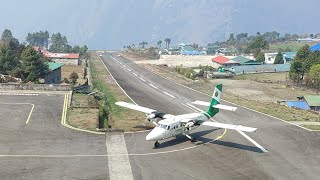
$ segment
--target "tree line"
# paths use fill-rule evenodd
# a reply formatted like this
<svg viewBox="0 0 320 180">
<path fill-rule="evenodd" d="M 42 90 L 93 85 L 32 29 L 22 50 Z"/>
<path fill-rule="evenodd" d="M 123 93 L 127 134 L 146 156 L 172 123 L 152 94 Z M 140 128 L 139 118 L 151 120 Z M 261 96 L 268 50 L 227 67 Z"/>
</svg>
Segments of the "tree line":
<svg viewBox="0 0 320 180">
<path fill-rule="evenodd" d="M 311 51 L 309 45 L 305 45 L 299 49 L 292 63 L 290 68 L 289 75 L 290 79 L 293 80 L 294 83 L 298 85 L 304 85 L 308 87 L 314 88 L 319 90 L 320 88 L 320 54 L 319 50 Z"/>
<path fill-rule="evenodd" d="M 40 31 L 38 32 L 28 33 L 27 38 L 26 36 L 26 41 L 29 45 L 36 46 L 43 48 L 47 48 L 47 49 L 51 52 L 60 53 L 79 53 L 81 57 L 87 58 L 88 54 L 87 53 L 88 47 L 85 45 L 81 47 L 77 45 L 73 47 L 72 46 L 68 44 L 68 40 L 66 36 L 61 35 L 61 33 L 53 33 L 51 37 L 48 31 Z M 49 45 L 49 43 L 51 43 L 49 49 L 48 49 Z"/>
<path fill-rule="evenodd" d="M 32 33 L 28 33 L 26 40 L 28 44 L 24 43 L 20 43 L 19 40 L 14 37 L 9 29 L 5 29 L 1 35 L 0 44 L 0 74 L 6 75 L 10 75 L 13 77 L 20 78 L 24 82 L 38 82 L 39 78 L 44 78 L 45 74 L 47 74 L 49 70 L 47 63 L 50 60 L 43 56 L 41 52 L 38 52 L 34 50 L 33 46 L 38 46 L 43 48 L 48 47 L 49 41 L 49 35 L 48 31 L 43 31 Z M 49 51 L 56 52 L 70 52 L 79 53 L 83 56 L 87 56 L 87 46 L 80 47 L 76 46 L 72 47 L 68 45 L 67 38 L 59 33 L 52 35 L 51 40 L 51 45 Z"/>
<path fill-rule="evenodd" d="M 44 58 L 41 54 L 35 51 L 31 45 L 27 46 L 19 43 L 18 39 L 14 38 L 10 30 L 5 29 L 2 34 L 0 42 L 0 74 L 10 75 L 17 78 L 21 78 L 25 82 L 31 81 L 34 82 L 38 81 L 39 78 L 43 78 L 46 73 L 47 73 L 49 69 L 46 63 L 48 60 Z"/>
<path fill-rule="evenodd" d="M 169 38 L 165 38 L 164 41 L 166 44 L 165 43 L 166 49 L 168 49 L 170 48 L 171 39 Z M 137 44 L 143 49 L 146 48 L 147 45 L 149 45 L 149 43 L 145 41 L 143 41 Z M 129 49 L 133 49 L 137 47 L 136 44 L 133 43 L 133 44 L 124 46 L 121 48 L 126 49 L 126 48 Z M 160 41 L 157 41 L 157 46 L 160 50 L 161 49 L 163 41 L 162 40 L 158 40 Z"/>
</svg>

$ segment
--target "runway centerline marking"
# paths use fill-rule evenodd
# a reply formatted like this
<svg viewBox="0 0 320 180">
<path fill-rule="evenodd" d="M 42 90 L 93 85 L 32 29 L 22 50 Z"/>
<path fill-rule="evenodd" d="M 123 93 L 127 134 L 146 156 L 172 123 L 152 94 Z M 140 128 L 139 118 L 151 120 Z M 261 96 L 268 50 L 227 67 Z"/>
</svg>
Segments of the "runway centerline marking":
<svg viewBox="0 0 320 180">
<path fill-rule="evenodd" d="M 156 89 L 157 89 L 159 88 L 153 85 L 154 84 L 149 84 L 150 86 Z"/>
<path fill-rule="evenodd" d="M 147 81 L 142 78 L 139 78 L 141 81 L 145 82 Z"/>
<path fill-rule="evenodd" d="M 238 132 L 252 143 L 262 151 L 262 152 L 267 153 L 268 152 L 265 148 L 260 145 L 246 134 L 245 133 L 241 131 L 236 131 Z"/>
<path fill-rule="evenodd" d="M 26 119 L 26 124 L 30 123 L 29 122 L 34 109 L 35 105 L 31 103 L 1 103 L 0 101 L 0 104 L 9 105 L 31 105 L 32 107 L 28 116 L 27 121 Z"/>
<path fill-rule="evenodd" d="M 133 75 L 138 76 L 136 73 L 133 73 Z"/>
<path fill-rule="evenodd" d="M 166 92 L 162 92 L 165 94 L 175 99 L 176 97 Z"/>
</svg>

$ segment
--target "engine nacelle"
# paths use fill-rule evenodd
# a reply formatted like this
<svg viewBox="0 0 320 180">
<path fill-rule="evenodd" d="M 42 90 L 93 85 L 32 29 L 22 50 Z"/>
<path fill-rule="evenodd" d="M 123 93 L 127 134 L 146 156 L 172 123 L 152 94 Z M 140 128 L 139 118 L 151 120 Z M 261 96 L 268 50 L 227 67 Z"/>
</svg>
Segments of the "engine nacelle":
<svg viewBox="0 0 320 180">
<path fill-rule="evenodd" d="M 191 128 L 195 126 L 195 123 L 192 121 L 191 121 L 187 123 L 186 124 L 185 126 L 186 130 L 191 130 Z"/>
</svg>

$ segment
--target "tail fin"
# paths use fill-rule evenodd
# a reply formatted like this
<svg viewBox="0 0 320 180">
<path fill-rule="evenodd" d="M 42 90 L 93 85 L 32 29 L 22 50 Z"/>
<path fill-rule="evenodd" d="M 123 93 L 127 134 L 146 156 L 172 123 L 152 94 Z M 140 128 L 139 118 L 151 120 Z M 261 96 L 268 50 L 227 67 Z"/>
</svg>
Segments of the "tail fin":
<svg viewBox="0 0 320 180">
<path fill-rule="evenodd" d="M 222 91 L 222 84 L 217 84 L 215 87 L 215 88 L 211 101 L 209 108 L 207 112 L 207 114 L 208 114 L 212 117 L 218 113 L 219 111 L 219 109 L 217 108 L 211 107 L 218 104 L 220 104 L 221 95 Z"/>
</svg>

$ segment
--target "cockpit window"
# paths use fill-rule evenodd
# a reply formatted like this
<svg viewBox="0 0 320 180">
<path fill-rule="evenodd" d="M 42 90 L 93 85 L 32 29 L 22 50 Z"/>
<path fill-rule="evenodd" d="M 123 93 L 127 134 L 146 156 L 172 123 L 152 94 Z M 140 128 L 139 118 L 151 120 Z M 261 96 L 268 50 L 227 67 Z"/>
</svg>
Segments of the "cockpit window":
<svg viewBox="0 0 320 180">
<path fill-rule="evenodd" d="M 165 129 L 167 128 L 167 125 L 160 124 L 159 123 L 157 127 L 159 127 Z"/>
</svg>

